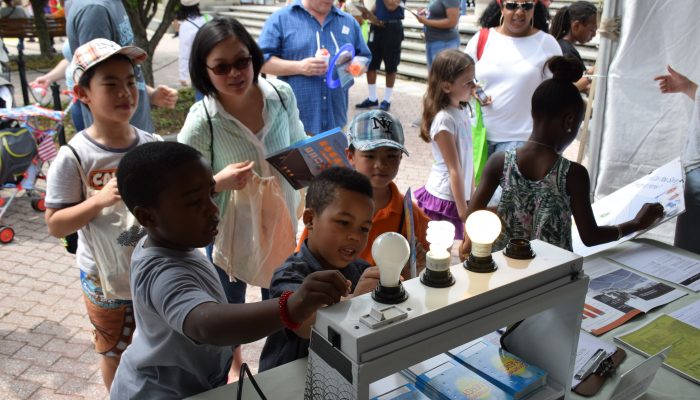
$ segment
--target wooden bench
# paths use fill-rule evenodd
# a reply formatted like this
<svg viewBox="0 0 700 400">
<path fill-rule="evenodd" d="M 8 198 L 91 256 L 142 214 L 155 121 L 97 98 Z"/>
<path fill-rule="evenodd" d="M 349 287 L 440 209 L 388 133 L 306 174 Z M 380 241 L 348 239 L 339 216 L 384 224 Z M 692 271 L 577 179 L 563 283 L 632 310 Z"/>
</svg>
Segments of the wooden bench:
<svg viewBox="0 0 700 400">
<path fill-rule="evenodd" d="M 34 19 L 32 18 L 5 18 L 1 20 L 0 27 L 0 37 L 5 38 L 37 38 L 37 32 Z M 66 21 L 64 17 L 58 18 L 46 17 L 45 19 L 47 24 L 48 32 L 51 37 L 59 37 L 66 36 Z"/>
<path fill-rule="evenodd" d="M 18 53 L 17 63 L 20 79 L 23 98 L 25 105 L 29 105 L 28 85 L 23 54 L 24 45 L 23 44 L 23 39 L 28 38 L 38 38 L 34 18 L 4 18 L 0 20 L 0 39 L 11 38 L 15 38 L 20 39 L 17 47 Z M 66 19 L 62 17 L 57 18 L 46 16 L 47 29 L 50 37 L 61 37 L 66 36 Z"/>
</svg>

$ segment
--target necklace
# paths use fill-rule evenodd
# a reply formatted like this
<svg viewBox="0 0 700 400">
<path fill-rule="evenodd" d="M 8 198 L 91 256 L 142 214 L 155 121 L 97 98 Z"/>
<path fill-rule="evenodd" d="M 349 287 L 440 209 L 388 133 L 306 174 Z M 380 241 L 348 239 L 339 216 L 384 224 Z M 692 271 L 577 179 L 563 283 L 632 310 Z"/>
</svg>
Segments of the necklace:
<svg viewBox="0 0 700 400">
<path fill-rule="evenodd" d="M 546 147 L 558 154 L 558 151 L 551 145 L 544 143 L 528 139 L 527 142 Z"/>
</svg>

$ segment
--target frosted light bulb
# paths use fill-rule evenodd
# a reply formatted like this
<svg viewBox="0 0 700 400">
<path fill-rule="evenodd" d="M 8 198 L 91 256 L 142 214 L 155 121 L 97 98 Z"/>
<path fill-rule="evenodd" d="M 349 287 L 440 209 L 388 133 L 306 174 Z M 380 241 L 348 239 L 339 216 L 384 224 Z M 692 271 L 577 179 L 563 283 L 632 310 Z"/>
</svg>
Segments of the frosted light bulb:
<svg viewBox="0 0 700 400">
<path fill-rule="evenodd" d="M 451 222 L 445 221 L 429 221 L 428 228 L 426 234 L 426 240 L 430 243 L 429 250 L 426 255 L 426 267 L 421 277 L 421 282 L 428 287 L 442 288 L 453 285 L 455 281 L 450 271 L 450 267 L 451 257 L 450 250 L 454 241 L 455 231 L 455 227 Z"/>
<path fill-rule="evenodd" d="M 380 272 L 380 285 L 384 287 L 394 287 L 399 286 L 400 282 L 399 276 L 410 255 L 410 248 L 406 239 L 400 234 L 393 232 L 387 232 L 378 236 L 374 241 L 372 245 L 372 255 Z"/>
<path fill-rule="evenodd" d="M 499 217 L 492 212 L 485 210 L 479 210 L 469 215 L 466 221 L 465 228 L 468 235 L 472 243 L 472 254 L 477 257 L 488 257 L 491 253 L 493 242 L 497 239 L 501 232 L 501 221 Z"/>
</svg>

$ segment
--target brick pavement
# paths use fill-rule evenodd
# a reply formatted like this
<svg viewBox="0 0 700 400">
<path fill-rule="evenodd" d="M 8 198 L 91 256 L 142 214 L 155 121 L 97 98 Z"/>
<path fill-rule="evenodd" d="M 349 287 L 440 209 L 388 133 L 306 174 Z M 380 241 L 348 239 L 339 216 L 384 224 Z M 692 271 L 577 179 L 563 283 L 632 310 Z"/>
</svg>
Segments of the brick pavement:
<svg viewBox="0 0 700 400">
<path fill-rule="evenodd" d="M 48 235 L 42 215 L 32 209 L 27 198 L 18 198 L 3 218 L 2 224 L 13 226 L 17 234 L 12 244 L 0 245 L 0 399 L 70 399 L 78 398 L 97 399 L 106 397 L 98 364 L 99 358 L 92 349 L 90 324 L 86 316 L 74 257 L 66 253 L 57 240 Z M 416 189 L 424 184 L 432 162 L 431 147 L 419 138 L 418 128 L 411 126 L 411 122 L 419 118 L 422 112 L 421 97 L 425 89 L 424 84 L 398 79 L 394 93 L 391 110 L 402 122 L 410 157 L 404 158 L 396 182 L 402 191 L 409 187 Z M 155 64 L 157 83 L 177 85 L 177 41 L 166 35 L 156 51 Z M 243 346 L 243 359 L 250 364 L 253 371 L 257 371 L 257 360 L 263 341 Z M 350 105 L 365 99 L 367 92 L 365 80 L 360 79 L 350 91 Z M 248 301 L 259 301 L 259 290 L 249 290 Z M 566 154 L 574 157 L 577 150 L 576 143 Z M 379 95 L 383 96 L 383 79 L 379 78 Z M 39 73 L 29 71 L 30 82 Z M 28 43 L 28 54 L 37 51 Z M 351 106 L 349 119 L 357 112 Z M 13 45 L 9 44 L 11 54 L 16 54 Z M 12 79 L 19 80 L 15 72 Z"/>
</svg>

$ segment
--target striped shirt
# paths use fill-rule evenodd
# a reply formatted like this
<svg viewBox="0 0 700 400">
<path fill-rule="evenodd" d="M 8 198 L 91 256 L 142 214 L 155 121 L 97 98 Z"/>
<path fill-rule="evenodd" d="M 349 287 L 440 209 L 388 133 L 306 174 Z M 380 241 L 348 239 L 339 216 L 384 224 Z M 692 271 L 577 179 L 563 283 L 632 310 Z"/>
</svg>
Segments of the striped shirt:
<svg viewBox="0 0 700 400">
<path fill-rule="evenodd" d="M 259 78 L 258 85 L 262 92 L 265 100 L 262 112 L 265 126 L 258 132 L 254 133 L 224 109 L 215 98 L 208 96 L 193 105 L 178 136 L 178 141 L 191 146 L 200 151 L 211 165 L 211 144 L 212 134 L 210 130 L 204 106 L 210 115 L 213 129 L 214 149 L 214 161 L 212 168 L 214 175 L 230 164 L 251 160 L 255 162 L 253 169 L 260 176 L 277 176 L 293 221 L 297 221 L 296 210 L 300 198 L 299 194 L 265 159 L 266 155 L 278 151 L 306 138 L 303 125 L 299 119 L 299 114 L 295 97 L 290 87 L 284 82 Z M 222 219 L 225 214 L 227 202 L 230 196 L 230 191 L 225 191 L 217 194 L 216 200 Z M 284 102 L 285 110 L 280 100 L 280 95 Z M 275 91 L 275 87 L 279 92 L 279 96 Z"/>
<path fill-rule="evenodd" d="M 349 43 L 353 45 L 356 56 L 364 56 L 371 60 L 371 54 L 363 38 L 359 25 L 352 16 L 333 7 L 321 25 L 303 6 L 300 0 L 295 0 L 293 4 L 277 11 L 268 18 L 258 40 L 266 61 L 275 56 L 284 60 L 292 60 L 296 61 L 315 56 L 317 48 L 317 36 L 321 47 L 327 49 L 332 56 L 345 44 Z M 298 100 L 300 116 L 306 130 L 313 135 L 347 124 L 348 91 L 351 84 L 344 88 L 328 89 L 325 75 L 319 76 L 291 75 L 278 78 L 291 85 Z"/>
</svg>

